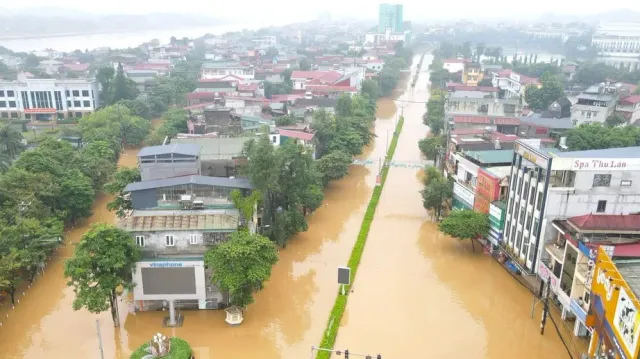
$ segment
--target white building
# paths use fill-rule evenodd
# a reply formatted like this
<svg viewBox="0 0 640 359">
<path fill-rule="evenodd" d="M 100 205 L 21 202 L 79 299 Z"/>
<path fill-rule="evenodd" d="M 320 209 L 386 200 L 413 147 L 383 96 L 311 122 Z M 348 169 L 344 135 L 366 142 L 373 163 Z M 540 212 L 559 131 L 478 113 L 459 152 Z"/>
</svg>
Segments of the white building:
<svg viewBox="0 0 640 359">
<path fill-rule="evenodd" d="M 410 36 L 410 31 L 398 32 L 392 32 L 391 29 L 387 29 L 384 33 L 366 33 L 365 35 L 364 48 L 371 48 L 371 45 L 376 45 L 384 42 L 393 41 L 402 41 L 409 42 Z"/>
<path fill-rule="evenodd" d="M 449 73 L 455 73 L 464 71 L 465 63 L 469 61 L 464 59 L 450 58 L 452 59 L 445 59 L 443 63 L 443 68 L 447 70 L 448 70 Z"/>
<path fill-rule="evenodd" d="M 597 29 L 592 38 L 592 45 L 598 47 L 600 56 L 621 57 L 628 57 L 637 58 L 640 54 L 640 21 L 633 23 L 613 23 L 600 25 Z"/>
<path fill-rule="evenodd" d="M 492 72 L 492 82 L 493 86 L 499 88 L 505 92 L 505 98 L 521 98 L 524 100 L 525 91 L 527 87 L 532 85 L 540 88 L 541 84 L 537 78 L 533 78 L 519 74 L 508 69 L 507 69 L 496 72 Z"/>
<path fill-rule="evenodd" d="M 255 70 L 253 66 L 243 65 L 239 63 L 229 62 L 211 62 L 202 64 L 201 79 L 218 79 L 230 75 L 234 75 L 244 79 L 254 79 L 255 75 Z"/>
<path fill-rule="evenodd" d="M 0 117 L 4 118 L 49 120 L 53 118 L 66 118 L 81 117 L 85 114 L 90 113 L 100 106 L 99 90 L 97 81 L 90 79 L 28 79 L 21 81 L 0 81 Z"/>
<path fill-rule="evenodd" d="M 602 83 L 600 84 L 591 86 L 582 93 L 577 96 L 577 102 L 572 106 L 571 113 L 571 119 L 575 125 L 585 124 L 597 122 L 604 123 L 609 115 L 611 115 L 616 109 L 617 101 L 620 95 L 621 85 L 610 85 Z"/>
<path fill-rule="evenodd" d="M 620 148 L 571 152 L 558 152 L 553 149 L 542 149 L 538 140 L 517 140 L 514 152 L 514 158 L 511 173 L 503 245 L 520 266 L 522 271 L 529 273 L 538 273 L 541 260 L 545 260 L 549 257 L 544 248 L 554 234 L 551 221 L 590 213 L 599 214 L 628 214 L 640 211 L 640 147 Z"/>
<path fill-rule="evenodd" d="M 259 48 L 266 48 L 273 47 L 277 45 L 277 41 L 275 36 L 264 36 L 252 39 L 252 41 L 258 49 Z"/>
</svg>

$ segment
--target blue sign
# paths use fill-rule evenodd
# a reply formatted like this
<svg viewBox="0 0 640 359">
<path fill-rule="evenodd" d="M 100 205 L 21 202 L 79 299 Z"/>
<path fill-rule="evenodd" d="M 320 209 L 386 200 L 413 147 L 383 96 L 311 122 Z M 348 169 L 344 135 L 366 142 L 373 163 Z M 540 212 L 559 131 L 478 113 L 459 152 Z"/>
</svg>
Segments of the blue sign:
<svg viewBox="0 0 640 359">
<path fill-rule="evenodd" d="M 584 310 L 580 305 L 575 299 L 571 299 L 570 307 L 572 311 L 576 316 L 579 319 L 584 323 L 586 322 L 587 313 Z"/>
<path fill-rule="evenodd" d="M 618 339 L 614 333 L 608 321 L 604 320 L 603 324 L 608 335 L 611 340 L 612 340 L 617 352 L 620 356 L 620 358 L 624 359 L 628 359 Z"/>
<path fill-rule="evenodd" d="M 150 267 L 160 268 L 175 267 L 183 267 L 183 263 L 181 262 L 154 262 L 156 263 L 151 263 Z"/>
</svg>

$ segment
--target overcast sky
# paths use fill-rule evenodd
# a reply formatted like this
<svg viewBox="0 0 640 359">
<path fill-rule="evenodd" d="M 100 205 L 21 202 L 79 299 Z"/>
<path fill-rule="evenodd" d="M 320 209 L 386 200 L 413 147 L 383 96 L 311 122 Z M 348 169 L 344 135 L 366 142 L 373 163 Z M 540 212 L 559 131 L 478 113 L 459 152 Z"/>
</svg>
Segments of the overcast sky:
<svg viewBox="0 0 640 359">
<path fill-rule="evenodd" d="M 244 19 L 266 19 L 271 16 L 275 23 L 290 22 L 298 20 L 304 21 L 316 18 L 321 11 L 330 11 L 334 18 L 346 18 L 373 19 L 377 17 L 378 4 L 385 1 L 357 0 L 325 0 L 319 1 L 297 0 L 253 0 L 233 1 L 199 0 L 166 1 L 150 0 L 120 0 L 98 1 L 76 0 L 59 0 L 55 2 L 48 0 L 22 0 L 18 1 L 0 1 L 0 8 L 18 10 L 35 7 L 56 7 L 94 13 L 118 13 L 141 14 L 153 12 L 170 12 L 191 13 L 240 21 Z M 599 0 L 542 0 L 521 2 L 510 0 L 491 0 L 487 1 L 469 0 L 444 1 L 404 0 L 404 16 L 406 20 L 474 18 L 533 19 L 545 13 L 566 14 L 576 15 L 581 14 L 593 14 L 621 9 L 631 9 L 640 12 L 640 0 L 618 0 L 611 2 Z"/>
</svg>

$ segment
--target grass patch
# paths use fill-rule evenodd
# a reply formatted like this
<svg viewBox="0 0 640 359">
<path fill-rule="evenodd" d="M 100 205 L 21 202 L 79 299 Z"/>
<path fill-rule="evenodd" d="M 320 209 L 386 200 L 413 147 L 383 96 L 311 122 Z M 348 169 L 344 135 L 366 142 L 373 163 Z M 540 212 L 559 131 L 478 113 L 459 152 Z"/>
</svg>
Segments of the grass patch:
<svg viewBox="0 0 640 359">
<path fill-rule="evenodd" d="M 169 339 L 171 346 L 170 352 L 166 355 L 161 358 L 165 359 L 190 359 L 192 354 L 192 350 L 189 344 L 185 340 L 175 337 L 173 337 Z M 140 359 L 149 354 L 145 349 L 150 345 L 147 343 L 143 343 L 130 357 L 130 359 Z"/>
<path fill-rule="evenodd" d="M 363 220 L 358 236 L 353 248 L 347 265 L 351 268 L 351 278 L 350 282 L 353 284 L 363 253 L 370 229 L 375 213 L 389 170 L 389 166 L 384 166 L 381 172 L 381 180 L 380 185 L 375 187 L 366 211 Z M 333 349 L 342 317 L 346 308 L 348 296 L 344 296 L 339 293 L 338 294 L 331 312 L 330 317 L 321 342 L 320 347 L 326 349 Z M 397 145 L 399 136 L 404 122 L 404 118 L 400 117 L 395 130 L 393 138 L 387 152 L 386 160 L 391 160 L 395 152 Z M 318 351 L 315 359 L 327 359 L 331 357 L 331 352 L 323 351 Z M 350 286 L 346 286 L 346 293 L 349 293 Z"/>
</svg>

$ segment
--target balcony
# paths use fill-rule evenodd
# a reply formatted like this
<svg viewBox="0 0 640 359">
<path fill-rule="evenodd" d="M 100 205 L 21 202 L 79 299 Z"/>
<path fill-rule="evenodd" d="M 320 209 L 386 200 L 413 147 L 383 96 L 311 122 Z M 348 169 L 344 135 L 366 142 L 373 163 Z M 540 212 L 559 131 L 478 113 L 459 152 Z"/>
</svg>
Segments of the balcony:
<svg viewBox="0 0 640 359">
<path fill-rule="evenodd" d="M 549 243 L 545 245 L 545 250 L 554 258 L 556 262 L 561 263 L 563 263 L 565 247 L 566 246 L 566 242 L 562 246 L 556 243 Z"/>
</svg>

